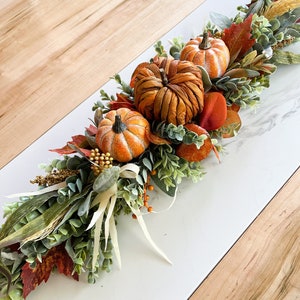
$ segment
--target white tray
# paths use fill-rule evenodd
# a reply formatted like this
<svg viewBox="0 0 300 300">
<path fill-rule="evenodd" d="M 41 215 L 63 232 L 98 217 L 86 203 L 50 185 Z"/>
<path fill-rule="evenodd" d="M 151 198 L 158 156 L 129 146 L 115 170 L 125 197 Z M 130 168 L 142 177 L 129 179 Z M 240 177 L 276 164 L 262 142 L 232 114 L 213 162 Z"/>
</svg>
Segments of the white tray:
<svg viewBox="0 0 300 300">
<path fill-rule="evenodd" d="M 130 216 L 120 218 L 118 226 L 119 238 L 122 260 L 122 269 L 118 270 L 116 262 L 111 273 L 102 274 L 95 285 L 89 285 L 83 281 L 77 282 L 58 274 L 52 275 L 47 284 L 43 284 L 29 295 L 28 300 L 70 299 L 74 300 L 93 299 L 157 299 L 186 299 L 214 267 L 300 164 L 299 148 L 300 144 L 296 129 L 300 130 L 300 66 L 281 66 L 271 80 L 271 87 L 263 92 L 260 105 L 256 111 L 248 110 L 241 113 L 243 125 L 238 137 L 226 140 L 226 152 L 220 165 L 213 155 L 203 164 L 208 172 L 201 183 L 184 182 L 180 187 L 176 202 L 170 210 L 157 214 L 146 216 L 145 220 L 152 237 L 172 261 L 174 265 L 169 265 L 154 253 L 146 241 L 138 225 Z M 49 162 L 56 156 L 47 149 L 61 147 L 73 135 L 83 133 L 92 115 L 91 107 L 95 101 L 99 100 L 99 92 L 86 99 L 82 104 L 6 166 L 0 170 L 1 195 L 7 195 L 34 189 L 29 181 L 39 174 L 38 163 Z M 200 33 L 204 23 L 209 20 L 209 12 L 214 11 L 230 16 L 235 14 L 240 1 L 227 1 L 222 10 L 216 1 L 208 0 L 161 39 L 165 46 L 171 38 L 181 36 L 186 40 L 195 35 Z M 120 72 L 122 78 L 128 80 L 137 63 L 149 59 L 155 54 L 152 47 Z M 154 198 L 153 207 L 168 207 L 169 199 L 164 196 Z M 103 88 L 110 93 L 115 93 L 114 83 L 109 82 Z M 2 203 L 10 200 L 1 197 Z"/>
</svg>

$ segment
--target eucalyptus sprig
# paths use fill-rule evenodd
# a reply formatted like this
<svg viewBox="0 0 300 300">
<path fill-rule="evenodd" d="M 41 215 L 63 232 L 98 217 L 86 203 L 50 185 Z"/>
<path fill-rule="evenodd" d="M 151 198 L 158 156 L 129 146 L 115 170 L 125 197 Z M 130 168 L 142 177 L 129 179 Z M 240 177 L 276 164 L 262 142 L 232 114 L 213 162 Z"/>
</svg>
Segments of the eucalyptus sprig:
<svg viewBox="0 0 300 300">
<path fill-rule="evenodd" d="M 199 135 L 183 126 L 184 125 L 175 125 L 171 123 L 167 123 L 163 122 L 157 123 L 153 122 L 153 130 L 162 137 L 167 139 L 171 141 L 173 145 L 174 144 L 178 144 L 182 143 L 189 144 L 195 144 L 198 149 L 202 146 L 204 142 L 207 137 L 205 134 Z"/>
<path fill-rule="evenodd" d="M 154 154 L 154 164 L 153 169 L 158 171 L 153 178 L 155 182 L 163 191 L 172 196 L 176 194 L 177 185 L 181 183 L 184 178 L 190 178 L 193 182 L 197 182 L 202 178 L 205 173 L 201 166 L 200 162 L 189 162 L 177 156 L 175 152 L 174 148 L 167 144 L 165 145 L 161 145 L 156 147 Z"/>
</svg>

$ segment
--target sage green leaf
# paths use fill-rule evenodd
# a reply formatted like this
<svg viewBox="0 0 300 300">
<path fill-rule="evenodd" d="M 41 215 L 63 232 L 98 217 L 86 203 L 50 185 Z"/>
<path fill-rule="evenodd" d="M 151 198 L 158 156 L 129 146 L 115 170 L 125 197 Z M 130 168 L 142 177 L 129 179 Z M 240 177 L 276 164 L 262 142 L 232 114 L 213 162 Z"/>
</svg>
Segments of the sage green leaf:
<svg viewBox="0 0 300 300">
<path fill-rule="evenodd" d="M 224 76 L 229 76 L 231 78 L 243 78 L 241 77 L 247 78 L 251 78 L 259 76 L 260 74 L 259 72 L 254 70 L 241 68 L 237 68 L 229 71 L 224 74 Z"/>
<path fill-rule="evenodd" d="M 212 11 L 209 15 L 212 22 L 221 29 L 229 28 L 231 26 L 232 22 L 230 18 L 226 16 L 219 13 L 213 12 Z"/>
<path fill-rule="evenodd" d="M 119 176 L 120 171 L 120 167 L 116 166 L 111 166 L 113 167 L 104 170 L 95 180 L 93 186 L 93 190 L 98 193 L 105 191 L 111 187 L 112 185 L 116 183 Z"/>
<path fill-rule="evenodd" d="M 145 157 L 142 161 L 144 166 L 150 171 L 152 171 L 152 165 L 149 159 Z"/>
<path fill-rule="evenodd" d="M 79 218 L 80 217 L 84 215 L 87 215 L 89 211 L 90 206 L 92 199 L 93 191 L 91 191 L 82 203 L 79 205 L 77 214 L 78 214 Z"/>
<path fill-rule="evenodd" d="M 202 80 L 205 93 L 206 92 L 207 92 L 211 89 L 212 85 L 212 83 L 208 74 L 206 70 L 202 66 L 198 66 L 199 70 L 200 69 L 202 73 Z"/>
</svg>

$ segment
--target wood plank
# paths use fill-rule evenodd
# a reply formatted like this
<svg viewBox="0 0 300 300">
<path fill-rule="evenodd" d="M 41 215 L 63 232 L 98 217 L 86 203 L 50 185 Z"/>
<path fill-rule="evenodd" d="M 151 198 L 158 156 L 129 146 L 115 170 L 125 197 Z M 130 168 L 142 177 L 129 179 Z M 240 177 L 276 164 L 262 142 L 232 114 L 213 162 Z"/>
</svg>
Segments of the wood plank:
<svg viewBox="0 0 300 300">
<path fill-rule="evenodd" d="M 0 20 L 0 135 L 0 169 L 19 153 L 88 97 L 96 91 L 114 74 L 118 72 L 141 53 L 152 45 L 162 36 L 203 2 L 204 0 L 191 0 L 187 6 L 185 0 L 147 1 L 131 1 L 113 0 L 99 1 L 89 0 L 83 1 L 75 0 L 31 1 L 1 1 Z M 39 120 L 38 127 L 35 120 Z"/>
<path fill-rule="evenodd" d="M 203 299 L 207 300 L 230 299 L 299 299 L 300 293 L 300 178 L 300 167 L 297 171 L 290 179 L 252 224 L 235 244 L 229 252 L 203 282 L 190 298 L 190 300 Z"/>
</svg>

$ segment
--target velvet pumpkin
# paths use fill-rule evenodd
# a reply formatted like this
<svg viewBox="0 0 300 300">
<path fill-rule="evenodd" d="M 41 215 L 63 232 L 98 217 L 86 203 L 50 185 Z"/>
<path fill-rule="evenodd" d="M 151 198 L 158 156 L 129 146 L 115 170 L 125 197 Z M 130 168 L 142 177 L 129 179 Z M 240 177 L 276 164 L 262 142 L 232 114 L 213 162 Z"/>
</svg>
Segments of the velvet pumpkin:
<svg viewBox="0 0 300 300">
<path fill-rule="evenodd" d="M 127 108 L 120 108 L 118 109 L 109 111 L 101 121 L 98 126 L 96 137 L 96 143 L 101 151 L 105 153 L 109 152 L 114 159 L 120 162 L 128 162 L 142 154 L 146 150 L 150 143 L 148 138 L 150 131 L 150 124 L 139 112 L 131 110 Z"/>
<path fill-rule="evenodd" d="M 213 145 L 208 133 L 205 129 L 196 124 L 192 123 L 190 123 L 185 125 L 186 129 L 187 129 L 196 133 L 199 135 L 206 134 L 207 138 L 204 140 L 204 144 L 198 149 L 195 144 L 189 144 L 181 143 L 176 149 L 176 155 L 190 162 L 195 162 L 200 161 L 206 158 L 213 149 Z"/>
<path fill-rule="evenodd" d="M 202 111 L 203 107 L 204 91 L 202 79 L 202 74 L 198 67 L 191 62 L 175 60 L 170 58 L 156 59 L 154 63 L 142 64 L 135 70 L 131 81 L 134 87 L 134 93 L 135 105 L 138 111 L 146 117 L 150 121 L 162 121 L 176 125 L 185 124 L 189 122 Z"/>
<path fill-rule="evenodd" d="M 225 72 L 229 64 L 230 60 L 230 54 L 228 49 L 226 45 L 222 39 L 217 38 L 209 37 L 207 33 L 203 33 L 203 37 L 197 37 L 187 42 L 181 52 L 180 56 L 180 60 L 185 60 L 190 61 L 204 68 L 212 79 L 214 78 L 221 77 Z"/>
</svg>

